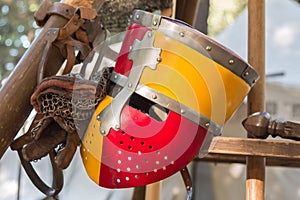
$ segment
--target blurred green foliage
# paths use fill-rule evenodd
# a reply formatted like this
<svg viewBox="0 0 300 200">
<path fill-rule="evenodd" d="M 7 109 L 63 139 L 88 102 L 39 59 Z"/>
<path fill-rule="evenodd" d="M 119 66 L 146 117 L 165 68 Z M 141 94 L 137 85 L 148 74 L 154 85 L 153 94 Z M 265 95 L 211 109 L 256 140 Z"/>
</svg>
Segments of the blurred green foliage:
<svg viewBox="0 0 300 200">
<path fill-rule="evenodd" d="M 38 9 L 40 2 L 39 0 L 1 0 L 0 3 L 0 61 L 0 80 L 9 72 L 14 68 L 16 64 L 30 44 L 35 36 L 39 30 L 33 19 L 34 12 Z"/>
</svg>

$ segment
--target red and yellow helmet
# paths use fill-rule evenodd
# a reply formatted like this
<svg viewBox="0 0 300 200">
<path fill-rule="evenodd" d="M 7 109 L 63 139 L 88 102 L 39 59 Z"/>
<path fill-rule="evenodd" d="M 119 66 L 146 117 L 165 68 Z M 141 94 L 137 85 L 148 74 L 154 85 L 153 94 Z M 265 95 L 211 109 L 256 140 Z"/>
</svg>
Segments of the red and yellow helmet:
<svg viewBox="0 0 300 200">
<path fill-rule="evenodd" d="M 258 77 L 252 67 L 235 54 L 203 34 L 181 22 L 147 12 L 136 10 L 133 15 L 132 22 L 127 31 L 111 79 L 111 89 L 109 94 L 97 107 L 88 127 L 81 146 L 81 155 L 86 170 L 90 178 L 99 185 L 108 188 L 124 188 L 144 185 L 158 181 L 170 176 L 183 168 L 195 157 L 205 155 L 213 137 L 220 135 L 222 126 L 231 116 L 241 103 Z"/>
</svg>

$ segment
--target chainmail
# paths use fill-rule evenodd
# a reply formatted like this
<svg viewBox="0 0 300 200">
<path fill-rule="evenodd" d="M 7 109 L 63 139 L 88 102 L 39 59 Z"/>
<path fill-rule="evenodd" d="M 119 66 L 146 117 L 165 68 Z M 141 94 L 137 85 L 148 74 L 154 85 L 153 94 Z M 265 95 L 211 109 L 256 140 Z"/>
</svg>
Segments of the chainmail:
<svg viewBox="0 0 300 200">
<path fill-rule="evenodd" d="M 98 81 L 96 82 L 90 82 L 91 86 L 95 85 L 97 93 L 91 96 L 88 92 L 81 91 L 77 94 L 76 92 L 72 91 L 67 91 L 61 88 L 55 88 L 51 87 L 45 90 L 38 95 L 38 99 L 39 107 L 44 116 L 48 117 L 52 117 L 56 119 L 60 118 L 61 122 L 67 127 L 72 130 L 79 127 L 76 123 L 80 123 L 80 121 L 89 120 L 93 113 L 95 107 L 106 95 L 109 82 L 109 78 L 113 68 L 104 68 L 102 71 L 96 74 L 93 81 Z M 81 84 L 79 82 L 74 84 Z"/>
<path fill-rule="evenodd" d="M 173 4 L 173 0 L 106 0 L 99 11 L 99 14 L 103 21 L 104 26 L 111 32 L 114 33 L 125 31 L 129 24 L 132 12 L 135 9 L 140 9 L 151 12 L 162 10 L 167 8 L 171 8 Z"/>
</svg>

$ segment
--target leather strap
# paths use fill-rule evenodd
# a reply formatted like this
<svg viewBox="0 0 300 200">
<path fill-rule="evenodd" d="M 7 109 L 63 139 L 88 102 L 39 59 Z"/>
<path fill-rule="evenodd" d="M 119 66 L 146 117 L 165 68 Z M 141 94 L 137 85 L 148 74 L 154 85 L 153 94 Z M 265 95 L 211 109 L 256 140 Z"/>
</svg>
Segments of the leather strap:
<svg viewBox="0 0 300 200">
<path fill-rule="evenodd" d="M 62 170 L 58 168 L 54 161 L 55 153 L 54 149 L 51 153 L 50 151 L 49 155 L 52 167 L 53 177 L 52 181 L 52 185 L 51 187 L 46 184 L 38 175 L 33 167 L 30 162 L 26 161 L 23 157 L 22 153 L 22 149 L 18 149 L 18 154 L 22 165 L 25 171 L 32 182 L 39 190 L 47 196 L 55 196 L 60 192 L 62 188 L 64 183 Z"/>
<path fill-rule="evenodd" d="M 59 15 L 67 19 L 70 19 L 75 11 L 75 8 L 67 4 L 57 2 L 53 3 L 49 0 L 43 0 L 39 8 L 35 14 L 34 13 L 34 18 L 38 26 L 44 26 L 50 16 L 54 14 Z"/>
<path fill-rule="evenodd" d="M 180 171 L 182 177 L 187 191 L 187 200 L 191 200 L 192 198 L 192 180 L 189 173 L 187 166 L 181 170 Z"/>
<path fill-rule="evenodd" d="M 97 19 L 97 13 L 94 9 L 81 7 L 75 8 L 69 5 L 61 3 L 53 3 L 48 0 L 44 0 L 41 5 L 38 11 L 35 13 L 34 17 L 38 25 L 43 26 L 51 15 L 58 15 L 69 20 L 65 26 L 61 28 L 53 28 L 49 29 L 45 39 L 46 41 L 46 45 L 40 62 L 38 74 L 38 82 L 39 84 L 44 77 L 44 74 L 47 67 L 46 67 L 50 50 L 54 45 L 58 48 L 63 56 L 67 60 L 65 68 L 62 74 L 66 74 L 71 72 L 73 66 L 79 61 L 83 61 L 88 55 L 92 48 L 90 45 L 94 42 L 95 38 L 101 33 L 103 28 L 100 22 L 98 17 Z M 79 53 L 76 58 L 74 47 L 78 47 Z"/>
</svg>

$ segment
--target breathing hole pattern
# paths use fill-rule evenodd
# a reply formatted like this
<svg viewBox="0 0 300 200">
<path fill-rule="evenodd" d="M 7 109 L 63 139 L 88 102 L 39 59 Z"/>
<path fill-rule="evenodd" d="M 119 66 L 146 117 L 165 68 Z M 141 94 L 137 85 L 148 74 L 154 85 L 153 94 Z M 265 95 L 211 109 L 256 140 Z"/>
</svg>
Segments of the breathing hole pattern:
<svg viewBox="0 0 300 200">
<path fill-rule="evenodd" d="M 116 155 L 120 158 L 117 160 L 116 171 L 118 174 L 115 179 L 116 183 L 123 183 L 136 180 L 142 178 L 141 175 L 142 174 L 146 177 L 153 173 L 158 173 L 159 171 L 163 171 L 167 170 L 168 166 L 175 164 L 174 160 L 170 158 L 168 154 L 164 154 L 164 151 L 157 149 L 156 145 L 149 143 L 148 140 L 144 139 L 128 134 L 124 131 L 119 131 L 118 137 L 120 138 L 119 141 L 120 148 L 116 151 Z M 149 157 L 144 157 L 150 153 L 152 155 Z M 126 173 L 126 176 L 121 174 Z"/>
</svg>

